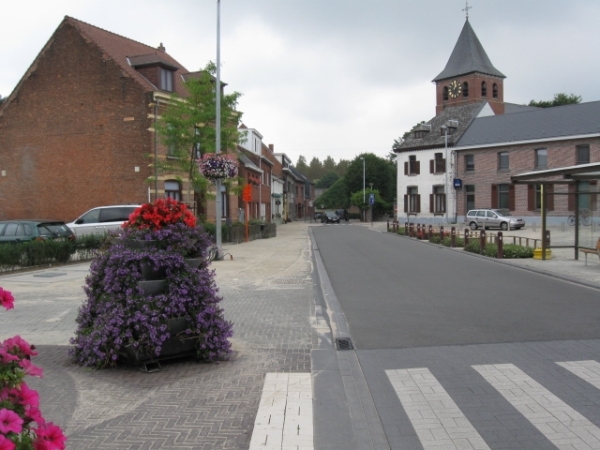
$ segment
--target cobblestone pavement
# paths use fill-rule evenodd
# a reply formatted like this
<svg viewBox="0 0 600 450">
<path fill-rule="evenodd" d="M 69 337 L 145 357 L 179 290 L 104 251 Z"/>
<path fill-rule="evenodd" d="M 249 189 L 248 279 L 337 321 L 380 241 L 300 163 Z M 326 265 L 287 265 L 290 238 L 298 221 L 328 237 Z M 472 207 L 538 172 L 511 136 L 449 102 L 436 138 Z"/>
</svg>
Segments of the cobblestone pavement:
<svg viewBox="0 0 600 450">
<path fill-rule="evenodd" d="M 0 285 L 14 293 L 16 309 L 0 314 L 0 340 L 18 334 L 38 347 L 39 353 L 35 360 L 45 371 L 44 379 L 29 379 L 31 385 L 40 392 L 42 410 L 46 418 L 62 426 L 68 437 L 68 449 L 248 449 L 266 372 L 310 372 L 310 350 L 317 345 L 319 326 L 315 318 L 315 305 L 311 278 L 310 245 L 306 223 L 298 222 L 278 227 L 278 237 L 236 245 L 224 245 L 225 260 L 213 263 L 226 317 L 234 323 L 233 352 L 230 360 L 215 364 L 199 364 L 188 359 L 163 363 L 160 372 L 146 373 L 127 367 L 104 370 L 92 370 L 75 365 L 67 358 L 68 340 L 74 333 L 77 310 L 85 298 L 82 287 L 90 264 L 80 264 L 0 277 Z"/>
</svg>

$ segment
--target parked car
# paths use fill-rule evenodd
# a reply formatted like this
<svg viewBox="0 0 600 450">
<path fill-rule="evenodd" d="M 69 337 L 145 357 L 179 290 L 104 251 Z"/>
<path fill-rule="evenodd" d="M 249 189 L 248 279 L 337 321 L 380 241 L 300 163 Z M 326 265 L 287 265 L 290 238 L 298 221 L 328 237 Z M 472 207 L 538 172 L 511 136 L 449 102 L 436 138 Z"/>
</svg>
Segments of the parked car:
<svg viewBox="0 0 600 450">
<path fill-rule="evenodd" d="M 10 220 L 0 221 L 0 243 L 12 243 L 25 242 L 35 240 L 58 240 L 75 239 L 75 235 L 67 226 L 63 221 L 51 220 L 28 219 L 26 220 Z"/>
<path fill-rule="evenodd" d="M 314 220 L 315 222 L 322 221 L 322 216 L 323 218 L 324 214 L 323 212 L 315 212 L 314 215 Z"/>
<path fill-rule="evenodd" d="M 321 219 L 322 224 L 323 223 L 340 223 L 340 218 L 335 212 L 331 211 L 325 211 Z"/>
<path fill-rule="evenodd" d="M 112 206 L 104 206 L 91 209 L 73 221 L 66 225 L 78 236 L 90 234 L 102 234 L 118 230 L 122 225 L 126 221 L 136 208 L 142 205 L 114 205 Z"/>
<path fill-rule="evenodd" d="M 510 216 L 510 212 L 506 210 L 496 209 L 479 209 L 468 211 L 466 218 L 466 223 L 473 231 L 480 227 L 491 228 L 499 228 L 503 230 L 516 229 L 520 229 L 525 226 L 525 222 L 522 218 L 518 218 Z"/>
</svg>

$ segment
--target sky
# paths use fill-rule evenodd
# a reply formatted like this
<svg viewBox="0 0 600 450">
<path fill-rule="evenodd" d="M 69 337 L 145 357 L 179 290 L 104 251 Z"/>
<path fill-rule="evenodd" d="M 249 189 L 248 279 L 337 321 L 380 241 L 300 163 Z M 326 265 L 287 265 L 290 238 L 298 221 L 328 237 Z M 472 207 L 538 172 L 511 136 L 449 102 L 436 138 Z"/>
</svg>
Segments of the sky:
<svg viewBox="0 0 600 450">
<path fill-rule="evenodd" d="M 221 77 L 227 92 L 241 92 L 239 106 L 244 124 L 262 133 L 264 144 L 273 144 L 276 152 L 285 153 L 295 164 L 301 154 L 309 164 L 313 157 L 352 160 L 364 152 L 386 157 L 396 139 L 421 121 L 429 121 L 435 114 L 435 86 L 431 81 L 444 69 L 466 19 L 466 0 L 220 0 L 220 35 Z M 469 21 L 494 66 L 507 77 L 503 82 L 506 102 L 525 104 L 532 100 L 552 100 L 557 93 L 576 94 L 585 102 L 600 100 L 600 51 L 600 3 L 596 0 L 469 0 Z M 38 0 L 22 1 L 0 0 L 3 21 L 0 30 L 0 95 L 7 97 L 66 15 L 151 46 L 164 45 L 168 53 L 190 71 L 196 71 L 217 58 L 217 0 Z"/>
</svg>

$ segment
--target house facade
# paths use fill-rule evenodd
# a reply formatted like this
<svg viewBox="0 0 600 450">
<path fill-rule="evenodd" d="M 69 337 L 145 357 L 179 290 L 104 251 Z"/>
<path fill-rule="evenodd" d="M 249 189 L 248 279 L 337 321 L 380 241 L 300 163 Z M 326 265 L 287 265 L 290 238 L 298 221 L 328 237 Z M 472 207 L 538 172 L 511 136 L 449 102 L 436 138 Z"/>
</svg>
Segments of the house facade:
<svg viewBox="0 0 600 450">
<path fill-rule="evenodd" d="M 93 207 L 115 204 L 137 204 L 163 197 L 171 197 L 185 202 L 198 213 L 214 223 L 217 214 L 214 201 L 208 200 L 205 210 L 200 210 L 201 201 L 191 187 L 185 173 L 158 173 L 155 162 L 169 159 L 169 151 L 154 134 L 155 122 L 173 93 L 185 96 L 184 80 L 193 75 L 168 53 L 162 44 L 155 48 L 66 16 L 15 88 L 0 108 L 0 219 L 44 217 L 70 221 Z M 223 215 L 238 211 L 237 194 L 222 192 L 224 199 Z"/>
</svg>

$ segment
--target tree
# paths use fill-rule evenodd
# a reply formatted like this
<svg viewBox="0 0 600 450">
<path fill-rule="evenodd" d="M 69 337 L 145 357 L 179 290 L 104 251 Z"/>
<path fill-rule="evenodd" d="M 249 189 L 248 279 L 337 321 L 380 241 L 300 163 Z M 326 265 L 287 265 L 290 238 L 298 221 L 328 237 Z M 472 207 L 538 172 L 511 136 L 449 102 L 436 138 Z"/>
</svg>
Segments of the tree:
<svg viewBox="0 0 600 450">
<path fill-rule="evenodd" d="M 555 94 L 553 101 L 539 101 L 531 100 L 528 106 L 532 106 L 544 108 L 567 105 L 572 104 L 579 104 L 582 100 L 582 96 L 577 96 L 573 94 L 568 95 L 563 93 Z"/>
<path fill-rule="evenodd" d="M 323 166 L 319 159 L 317 157 L 313 157 L 310 163 L 308 168 L 308 172 L 306 176 L 312 181 L 317 180 L 324 175 Z"/>
<path fill-rule="evenodd" d="M 328 190 L 315 200 L 315 207 L 318 209 L 338 209 L 347 208 L 349 205 L 349 200 L 346 193 L 347 189 L 343 178 L 341 178 L 332 185 Z"/>
<path fill-rule="evenodd" d="M 347 195 L 349 198 L 351 194 L 358 191 L 363 192 L 363 162 L 361 158 L 364 158 L 365 168 L 365 188 L 369 188 L 372 182 L 373 188 L 377 190 L 385 202 L 391 203 L 394 199 L 396 190 L 395 179 L 396 167 L 384 158 L 379 157 L 371 153 L 365 153 L 355 158 L 350 164 L 344 178 L 347 188 Z"/>
<path fill-rule="evenodd" d="M 198 158 L 207 153 L 214 153 L 216 145 L 216 130 L 215 126 L 216 110 L 215 80 L 216 74 L 216 65 L 210 61 L 203 70 L 199 72 L 199 76 L 189 79 L 184 84 L 188 95 L 184 98 L 173 93 L 166 105 L 160 111 L 160 117 L 157 124 L 157 131 L 162 141 L 168 148 L 168 159 L 158 161 L 158 169 L 164 174 L 172 173 L 183 174 L 191 181 L 188 189 L 188 199 L 191 195 L 191 188 L 206 195 L 208 182 L 199 171 L 196 162 Z M 225 153 L 237 152 L 237 145 L 240 139 L 238 128 L 242 114 L 236 110 L 240 93 L 235 92 L 231 94 L 221 96 L 221 151 Z"/>
<path fill-rule="evenodd" d="M 379 216 L 389 209 L 389 204 L 381 196 L 378 190 L 374 189 L 366 188 L 364 195 L 362 190 L 352 193 L 350 197 L 350 204 L 357 206 L 362 210 L 366 210 L 370 208 L 369 200 L 370 194 L 373 194 L 375 198 L 375 202 L 373 206 L 373 217 Z"/>
<path fill-rule="evenodd" d="M 315 186 L 316 188 L 327 189 L 329 188 L 340 178 L 338 174 L 334 172 L 328 172 L 327 174 L 322 177 L 316 182 Z"/>
<path fill-rule="evenodd" d="M 298 161 L 294 167 L 295 169 L 305 176 L 307 176 L 308 172 L 308 166 L 306 162 L 306 160 L 304 156 L 300 155 L 298 159 Z"/>
<path fill-rule="evenodd" d="M 340 177 L 344 177 L 348 168 L 350 161 L 348 160 L 340 159 L 340 160 L 336 167 L 336 172 Z"/>
<path fill-rule="evenodd" d="M 325 174 L 332 172 L 335 172 L 336 168 L 336 164 L 334 159 L 330 156 L 327 156 L 323 163 L 323 169 Z"/>
</svg>

